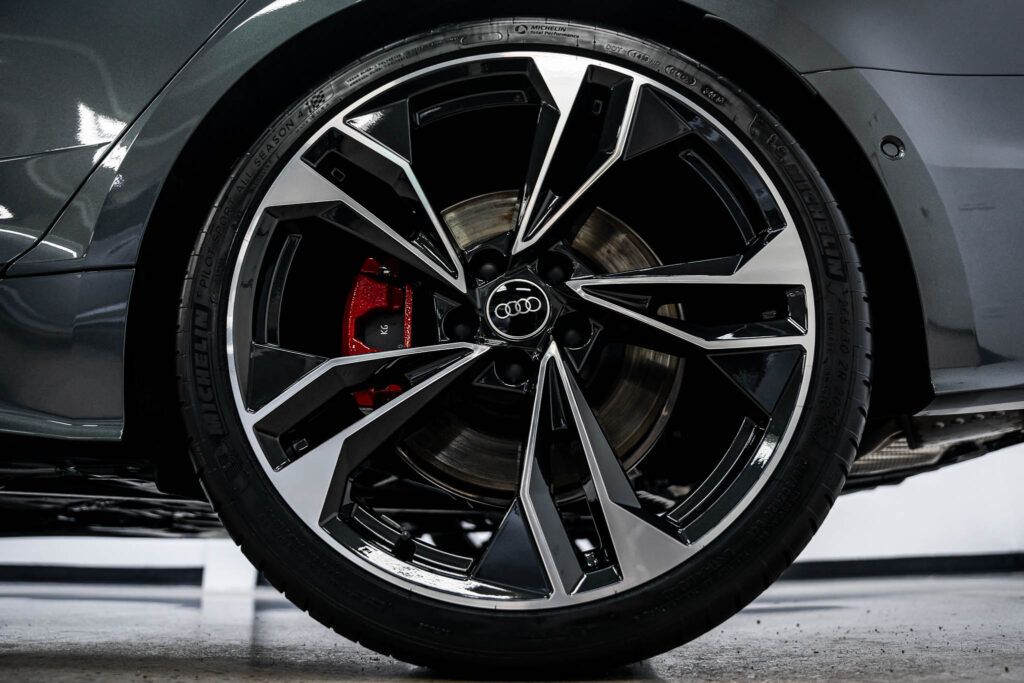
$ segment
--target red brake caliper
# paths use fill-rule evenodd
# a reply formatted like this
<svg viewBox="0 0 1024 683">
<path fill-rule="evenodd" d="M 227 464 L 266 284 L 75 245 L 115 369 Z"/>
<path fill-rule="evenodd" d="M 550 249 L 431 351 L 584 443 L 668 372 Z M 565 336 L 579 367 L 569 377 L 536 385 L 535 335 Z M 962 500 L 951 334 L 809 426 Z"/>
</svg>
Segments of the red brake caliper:
<svg viewBox="0 0 1024 683">
<path fill-rule="evenodd" d="M 399 263 L 392 259 L 376 259 L 371 257 L 365 260 L 355 278 L 346 305 L 343 321 L 343 355 L 354 355 L 407 348 L 412 344 L 412 314 L 413 294 L 412 285 L 399 283 Z M 380 406 L 401 392 L 402 388 L 394 383 L 381 388 L 369 388 L 352 392 L 360 408 L 372 409 Z"/>
</svg>

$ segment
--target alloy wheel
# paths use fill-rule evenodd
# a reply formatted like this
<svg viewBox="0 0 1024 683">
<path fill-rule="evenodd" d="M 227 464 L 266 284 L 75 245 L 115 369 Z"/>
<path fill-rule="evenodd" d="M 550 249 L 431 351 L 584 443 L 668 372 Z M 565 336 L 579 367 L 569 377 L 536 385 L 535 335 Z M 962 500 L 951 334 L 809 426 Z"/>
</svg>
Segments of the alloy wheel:
<svg viewBox="0 0 1024 683">
<path fill-rule="evenodd" d="M 237 255 L 228 304 L 227 353 L 238 419 L 265 473 L 284 502 L 324 543 L 382 580 L 449 602 L 498 609 L 543 609 L 590 601 L 642 585 L 687 561 L 732 523 L 763 487 L 795 429 L 811 379 L 815 323 L 811 274 L 800 234 L 775 183 L 738 134 L 691 98 L 664 83 L 617 64 L 560 52 L 514 51 L 451 59 L 395 77 L 335 111 L 283 164 L 256 207 Z"/>
</svg>

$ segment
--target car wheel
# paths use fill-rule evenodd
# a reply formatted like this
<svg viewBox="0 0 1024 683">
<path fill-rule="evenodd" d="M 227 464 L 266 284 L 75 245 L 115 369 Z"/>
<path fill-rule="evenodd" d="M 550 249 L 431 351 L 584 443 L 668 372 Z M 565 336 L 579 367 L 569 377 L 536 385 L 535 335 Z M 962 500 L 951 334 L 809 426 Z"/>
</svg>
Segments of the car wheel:
<svg viewBox="0 0 1024 683">
<path fill-rule="evenodd" d="M 675 647 L 728 618 L 760 593 L 790 564 L 822 521 L 844 481 L 867 413 L 870 355 L 866 294 L 848 227 L 810 160 L 774 117 L 716 74 L 664 46 L 600 28 L 539 19 L 494 20 L 439 29 L 381 50 L 344 69 L 283 114 L 240 162 L 198 240 L 184 285 L 178 340 L 181 396 L 196 468 L 228 531 L 266 578 L 301 608 L 347 637 L 410 662 L 441 666 L 562 669 L 631 662 Z"/>
</svg>

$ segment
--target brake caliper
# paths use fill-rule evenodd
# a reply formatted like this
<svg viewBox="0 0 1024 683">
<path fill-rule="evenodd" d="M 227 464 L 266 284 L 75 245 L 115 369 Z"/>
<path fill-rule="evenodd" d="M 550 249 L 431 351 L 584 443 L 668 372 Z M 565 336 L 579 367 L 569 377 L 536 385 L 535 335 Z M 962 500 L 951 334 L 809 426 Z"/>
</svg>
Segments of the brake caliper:
<svg viewBox="0 0 1024 683">
<path fill-rule="evenodd" d="M 378 259 L 370 257 L 365 260 L 355 278 L 346 304 L 342 330 L 344 355 L 355 355 L 408 348 L 412 342 L 412 317 L 413 291 L 411 285 L 401 283 L 399 279 L 399 263 L 393 259 Z M 365 409 L 375 409 L 401 392 L 402 388 L 395 383 L 383 387 L 362 389 L 353 393 L 358 406 Z"/>
</svg>

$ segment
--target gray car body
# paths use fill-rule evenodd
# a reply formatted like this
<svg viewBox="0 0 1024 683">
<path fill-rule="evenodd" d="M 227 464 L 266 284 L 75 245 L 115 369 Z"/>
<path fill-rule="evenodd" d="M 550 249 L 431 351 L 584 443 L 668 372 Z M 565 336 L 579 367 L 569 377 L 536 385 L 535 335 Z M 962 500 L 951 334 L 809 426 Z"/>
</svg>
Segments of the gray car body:
<svg viewBox="0 0 1024 683">
<path fill-rule="evenodd" d="M 174 229 L 153 220 L 177 163 L 224 97 L 277 51 L 297 43 L 314 28 L 344 26 L 355 9 L 372 18 L 376 0 L 188 0 L 140 5 L 129 0 L 95 0 L 86 8 L 69 0 L 6 0 L 0 16 L 0 284 L 0 431 L 62 438 L 118 440 L 126 423 L 126 342 L 142 330 L 129 305 L 139 294 L 140 253 L 149 231 Z M 896 214 L 917 287 L 907 319 L 921 320 L 928 371 L 927 400 L 912 413 L 929 414 L 1024 407 L 1024 217 L 1024 52 L 1018 48 L 1024 5 L 1014 0 L 902 0 L 691 0 L 689 6 L 720 20 L 773 55 L 840 118 L 869 164 Z M 907 145 L 903 158 L 891 161 L 878 151 L 885 136 L 896 136 Z"/>
</svg>

